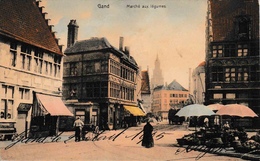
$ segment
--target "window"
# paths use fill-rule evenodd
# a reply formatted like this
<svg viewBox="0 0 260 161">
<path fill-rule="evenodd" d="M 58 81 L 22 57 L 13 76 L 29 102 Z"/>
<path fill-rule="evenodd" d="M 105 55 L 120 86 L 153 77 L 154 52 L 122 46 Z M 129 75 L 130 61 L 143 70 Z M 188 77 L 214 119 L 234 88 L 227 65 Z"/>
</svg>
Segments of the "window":
<svg viewBox="0 0 260 161">
<path fill-rule="evenodd" d="M 217 93 L 216 92 L 213 96 L 214 99 L 219 99 L 223 98 L 223 94 Z"/>
<path fill-rule="evenodd" d="M 44 62 L 45 66 L 45 74 L 48 75 L 49 67 L 49 62 L 46 61 Z"/>
<path fill-rule="evenodd" d="M 15 67 L 16 65 L 17 50 L 17 44 L 13 42 L 10 44 L 10 51 L 11 57 L 10 62 L 10 66 Z"/>
<path fill-rule="evenodd" d="M 222 57 L 223 55 L 223 46 L 221 45 L 213 45 L 212 49 L 213 47 L 212 54 L 213 59 L 214 58 L 218 57 Z"/>
<path fill-rule="evenodd" d="M 213 67 L 212 70 L 212 81 L 223 81 L 223 68 L 221 67 Z"/>
<path fill-rule="evenodd" d="M 93 87 L 94 97 L 100 97 L 100 90 L 101 86 L 100 88 L 100 83 L 95 83 L 93 84 L 94 86 Z"/>
<path fill-rule="evenodd" d="M 232 99 L 236 98 L 235 95 L 236 97 L 235 93 L 227 93 L 226 96 L 227 99 Z"/>
<path fill-rule="evenodd" d="M 102 82 L 101 85 L 101 97 L 108 97 L 108 82 Z M 119 91 L 118 92 L 119 94 Z"/>
<path fill-rule="evenodd" d="M 248 69 L 245 67 L 239 67 L 238 70 L 238 77 L 237 75 L 238 81 L 248 81 Z"/>
<path fill-rule="evenodd" d="M 29 89 L 19 88 L 19 97 L 20 99 L 29 100 L 30 98 L 30 90 Z"/>
<path fill-rule="evenodd" d="M 101 71 L 103 72 L 107 72 L 108 70 L 108 68 L 107 61 L 102 61 L 101 66 Z"/>
<path fill-rule="evenodd" d="M 73 76 L 77 76 L 78 72 L 77 74 L 77 63 L 70 63 L 70 75 Z"/>
<path fill-rule="evenodd" d="M 60 77 L 61 76 L 60 73 L 61 75 L 60 71 L 61 57 L 62 56 L 56 55 L 54 57 L 54 77 Z"/>
<path fill-rule="evenodd" d="M 31 61 L 31 49 L 30 47 L 26 45 L 22 45 L 21 47 L 21 51 L 20 55 L 21 59 L 21 69 L 27 70 L 30 71 Z"/>
<path fill-rule="evenodd" d="M 13 113 L 14 97 L 14 87 L 10 86 L 2 85 L 1 94 L 2 98 L 1 96 L 1 107 L 0 105 L 1 117 L 3 119 L 12 119 L 13 117 Z"/>
<path fill-rule="evenodd" d="M 77 96 L 77 84 L 70 84 L 69 87 L 70 96 L 73 97 Z"/>
<path fill-rule="evenodd" d="M 35 52 L 34 58 L 35 64 L 34 72 L 42 74 L 43 59 L 43 51 L 37 48 L 36 47 Z"/>
<path fill-rule="evenodd" d="M 227 82 L 231 82 L 235 81 L 235 68 L 226 68 L 225 71 L 225 81 Z"/>
<path fill-rule="evenodd" d="M 92 84 L 88 83 L 86 83 L 86 97 L 93 97 L 93 91 Z"/>
<path fill-rule="evenodd" d="M 49 66 L 48 72 L 49 70 L 49 75 L 52 76 L 52 73 L 53 63 L 49 62 L 48 68 Z"/>
<path fill-rule="evenodd" d="M 251 39 L 251 21 L 249 16 L 244 16 L 245 15 L 241 16 L 237 16 L 236 19 L 236 31 L 238 40 L 246 40 Z"/>
<path fill-rule="evenodd" d="M 95 72 L 94 71 L 94 67 L 93 62 L 90 62 L 86 63 L 86 74 L 91 73 Z"/>
<path fill-rule="evenodd" d="M 238 50 L 237 51 L 238 57 L 247 56 L 248 54 L 248 48 L 246 44 L 242 45 L 238 45 Z"/>
<path fill-rule="evenodd" d="M 101 63 L 99 62 L 95 62 L 94 64 L 95 72 L 100 72 L 101 70 Z"/>
<path fill-rule="evenodd" d="M 236 57 L 236 45 L 234 44 L 225 44 L 224 47 L 224 55 L 222 56 L 227 57 Z"/>
<path fill-rule="evenodd" d="M 170 94 L 170 97 L 178 97 L 178 94 Z"/>
<path fill-rule="evenodd" d="M 259 65 L 254 65 L 256 66 L 251 66 L 250 69 L 250 80 L 253 81 L 259 81 L 260 77 L 260 72 Z"/>
</svg>

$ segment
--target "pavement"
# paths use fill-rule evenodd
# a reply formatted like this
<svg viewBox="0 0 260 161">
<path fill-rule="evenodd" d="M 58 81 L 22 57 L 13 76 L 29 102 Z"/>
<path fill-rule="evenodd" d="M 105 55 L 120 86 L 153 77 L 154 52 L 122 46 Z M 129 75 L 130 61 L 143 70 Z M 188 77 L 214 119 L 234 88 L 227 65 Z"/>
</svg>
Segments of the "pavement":
<svg viewBox="0 0 260 161">
<path fill-rule="evenodd" d="M 78 144 L 74 142 L 74 132 L 60 132 L 57 136 L 39 139 L 40 140 L 20 140 L 16 142 L 8 141 L 1 141 L 0 144 L 1 157 L 9 158 L 11 160 L 17 160 L 21 155 L 25 157 L 21 160 L 34 160 L 35 158 L 27 156 L 30 154 L 34 154 L 48 160 L 46 155 L 52 156 L 52 152 L 47 150 L 55 149 L 59 151 L 60 148 L 63 153 L 61 155 L 65 155 L 62 160 L 71 156 L 65 156 L 66 150 L 70 150 L 68 153 L 75 153 L 79 152 L 78 156 L 74 156 L 73 160 L 81 160 L 84 155 L 84 153 L 80 151 L 85 147 L 86 143 L 93 151 L 89 151 L 87 155 L 92 155 L 92 159 L 96 157 L 96 152 L 101 150 L 106 153 L 101 155 L 108 160 L 121 160 L 117 158 L 126 157 L 130 160 L 146 160 L 151 156 L 150 160 L 170 160 L 172 154 L 175 154 L 174 160 L 176 160 L 176 154 L 186 151 L 186 154 L 178 155 L 179 160 L 187 160 L 188 157 L 192 160 L 203 160 L 212 157 L 208 160 L 214 160 L 218 155 L 217 160 L 231 160 L 230 157 L 245 160 L 260 160 L 260 155 L 237 153 L 232 148 L 218 149 L 208 149 L 204 147 L 190 147 L 186 146 L 180 147 L 177 143 L 176 138 L 180 138 L 185 135 L 194 132 L 192 128 L 187 129 L 185 126 L 179 125 L 170 125 L 166 122 L 160 122 L 158 123 L 152 123 L 156 132 L 154 136 L 155 142 L 155 147 L 149 152 L 140 147 L 141 133 L 144 123 L 136 127 L 132 127 L 124 131 L 123 129 L 117 130 L 106 131 L 101 135 L 94 142 L 92 133 L 87 134 L 88 140 L 87 142 L 83 141 Z M 46 153 L 41 154 L 35 149 L 46 149 Z M 165 154 L 159 159 L 157 153 L 157 152 Z M 256 132 L 248 132 L 249 137 Z M 69 147 L 74 148 L 75 152 L 68 148 Z M 119 155 L 113 151 L 120 151 Z M 55 157 L 58 152 L 55 152 Z M 94 146 L 89 145 L 93 143 Z M 137 154 L 134 156 L 131 154 Z"/>
</svg>

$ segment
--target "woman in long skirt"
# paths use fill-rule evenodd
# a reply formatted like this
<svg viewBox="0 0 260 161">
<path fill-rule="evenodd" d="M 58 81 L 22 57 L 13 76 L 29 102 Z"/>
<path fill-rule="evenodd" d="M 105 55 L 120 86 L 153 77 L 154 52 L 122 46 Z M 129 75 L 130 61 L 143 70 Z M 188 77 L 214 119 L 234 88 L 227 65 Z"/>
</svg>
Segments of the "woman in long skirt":
<svg viewBox="0 0 260 161">
<path fill-rule="evenodd" d="M 154 146 L 154 142 L 152 134 L 153 128 L 154 127 L 150 124 L 149 119 L 146 125 L 145 125 L 143 129 L 143 133 L 142 146 L 146 147 L 147 148 L 153 147 Z"/>
</svg>

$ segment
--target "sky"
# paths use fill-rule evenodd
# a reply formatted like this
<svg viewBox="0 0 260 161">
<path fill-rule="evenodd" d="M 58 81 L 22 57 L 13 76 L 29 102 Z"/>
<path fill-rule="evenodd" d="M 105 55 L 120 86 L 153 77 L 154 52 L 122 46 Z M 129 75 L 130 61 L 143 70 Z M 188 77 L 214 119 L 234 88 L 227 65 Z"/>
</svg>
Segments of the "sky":
<svg viewBox="0 0 260 161">
<path fill-rule="evenodd" d="M 152 77 L 156 58 L 158 56 L 161 66 L 160 66 L 164 78 L 164 82 L 168 84 L 175 80 L 188 90 L 189 88 L 189 69 L 194 70 L 199 64 L 205 60 L 205 28 L 207 5 L 207 0 L 72 0 L 42 0 L 39 6 L 44 6 L 43 12 L 47 12 L 46 18 L 50 19 L 49 24 L 54 25 L 53 29 L 56 33 L 56 37 L 60 39 L 58 44 L 64 45 L 63 50 L 67 45 L 67 26 L 71 19 L 75 19 L 79 25 L 78 36 L 78 40 L 85 40 L 94 37 L 106 37 L 110 44 L 119 49 L 119 38 L 124 36 L 124 46 L 130 47 L 130 55 L 133 56 L 141 70 L 149 70 L 150 79 Z M 151 5 L 160 5 L 165 6 L 162 8 L 152 8 Z M 100 5 L 109 5 L 109 8 L 99 8 Z M 144 6 L 148 6 L 148 8 L 142 8 Z M 141 7 L 133 7 L 137 5 Z M 128 7 L 129 5 L 133 8 Z"/>
</svg>

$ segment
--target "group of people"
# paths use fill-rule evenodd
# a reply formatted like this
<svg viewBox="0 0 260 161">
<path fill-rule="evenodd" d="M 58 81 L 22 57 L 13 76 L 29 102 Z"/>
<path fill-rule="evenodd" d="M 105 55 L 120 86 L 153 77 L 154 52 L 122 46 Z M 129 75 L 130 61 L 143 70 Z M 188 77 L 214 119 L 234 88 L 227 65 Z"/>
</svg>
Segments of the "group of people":
<svg viewBox="0 0 260 161">
<path fill-rule="evenodd" d="M 150 119 L 149 118 L 146 124 L 143 129 L 143 133 L 142 146 L 147 147 L 145 148 L 150 148 L 154 146 L 154 142 L 152 133 L 153 131 L 153 127 L 150 123 Z M 75 142 L 79 142 L 81 139 L 82 129 L 84 125 L 83 121 L 79 118 L 81 117 L 77 117 L 75 121 L 73 127 L 74 125 L 75 131 Z M 98 127 L 97 125 L 95 129 L 96 130 L 92 131 L 97 133 Z"/>
</svg>

